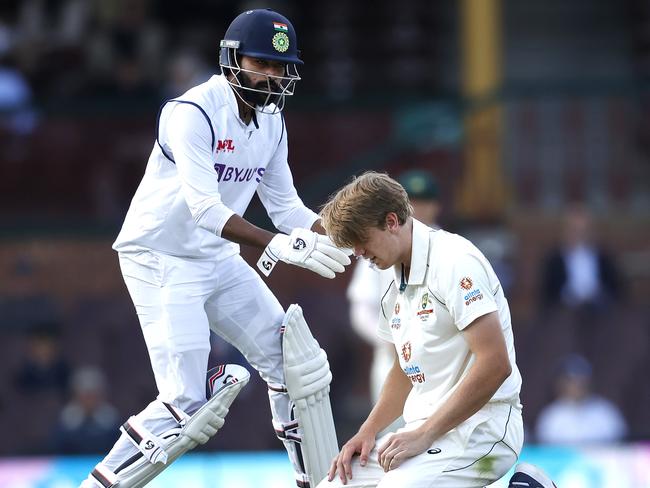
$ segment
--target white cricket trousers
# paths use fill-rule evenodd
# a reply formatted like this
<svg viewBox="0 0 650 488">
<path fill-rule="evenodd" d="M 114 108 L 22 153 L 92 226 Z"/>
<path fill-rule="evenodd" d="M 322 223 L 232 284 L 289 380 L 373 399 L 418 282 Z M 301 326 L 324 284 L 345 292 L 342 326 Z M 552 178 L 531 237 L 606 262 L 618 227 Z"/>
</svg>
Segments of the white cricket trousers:
<svg viewBox="0 0 650 488">
<path fill-rule="evenodd" d="M 489 403 L 473 416 L 434 442 L 428 450 L 407 460 L 397 468 L 385 473 L 378 463 L 378 449 L 386 442 L 392 434 L 387 434 L 378 439 L 365 467 L 360 466 L 358 456 L 352 459 L 352 480 L 348 480 L 347 485 L 343 485 L 337 475 L 331 483 L 324 479 L 316 488 L 375 488 L 481 488 L 503 477 L 515 463 L 521 451 L 523 443 L 523 425 L 520 407 L 506 403 L 496 402 Z M 421 425 L 423 421 L 408 424 L 398 431 L 412 430 Z"/>
<path fill-rule="evenodd" d="M 159 394 L 158 400 L 171 403 L 190 414 L 197 410 L 206 400 L 205 382 L 210 348 L 209 334 L 210 329 L 239 350 L 267 383 L 284 383 L 280 329 L 284 314 L 281 305 L 255 271 L 237 254 L 219 261 L 181 258 L 152 251 L 145 251 L 138 253 L 119 253 L 120 265 L 125 282 L 136 309 L 148 351 Z"/>
<path fill-rule="evenodd" d="M 210 347 L 209 334 L 211 330 L 238 349 L 266 382 L 277 387 L 268 391 L 274 425 L 286 426 L 291 420 L 291 405 L 287 394 L 282 391 L 284 377 L 280 329 L 285 311 L 256 272 L 237 254 L 218 261 L 180 258 L 152 251 L 143 251 L 136 253 L 119 253 L 122 274 L 138 315 L 159 393 L 156 399 L 135 416 L 144 427 L 158 436 L 178 425 L 162 402 L 170 403 L 192 416 L 206 401 L 206 377 Z M 137 450 L 123 433 L 101 464 L 106 468 L 116 473 L 130 465 Z M 282 439 L 297 472 L 299 466 L 295 452 L 296 447 L 288 439 Z M 89 476 L 81 486 L 98 486 Z"/>
</svg>

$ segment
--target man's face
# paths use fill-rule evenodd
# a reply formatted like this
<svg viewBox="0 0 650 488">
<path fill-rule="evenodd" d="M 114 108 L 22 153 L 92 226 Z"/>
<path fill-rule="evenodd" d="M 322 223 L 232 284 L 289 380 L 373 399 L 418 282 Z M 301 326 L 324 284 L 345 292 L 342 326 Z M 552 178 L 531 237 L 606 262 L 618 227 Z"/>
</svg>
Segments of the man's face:
<svg viewBox="0 0 650 488">
<path fill-rule="evenodd" d="M 261 106 L 266 103 L 270 92 L 278 93 L 282 91 L 279 80 L 274 78 L 284 76 L 285 72 L 285 63 L 246 56 L 242 56 L 240 64 L 243 71 L 238 74 L 242 87 L 260 90 L 260 92 L 246 90 L 242 90 L 242 95 L 251 105 Z M 272 94 L 268 101 L 275 103 L 280 96 Z"/>
<path fill-rule="evenodd" d="M 388 229 L 381 229 L 374 227 L 368 230 L 366 242 L 357 244 L 353 247 L 354 255 L 369 260 L 371 264 L 379 269 L 387 269 L 396 264 L 400 258 L 399 240 L 396 234 Z"/>
</svg>

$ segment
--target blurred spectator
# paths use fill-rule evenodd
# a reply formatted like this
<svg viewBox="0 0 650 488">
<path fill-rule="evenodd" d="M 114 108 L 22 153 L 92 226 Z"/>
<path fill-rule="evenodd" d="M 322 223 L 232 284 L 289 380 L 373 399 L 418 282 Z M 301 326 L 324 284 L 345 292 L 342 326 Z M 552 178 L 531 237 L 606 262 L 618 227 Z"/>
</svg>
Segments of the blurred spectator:
<svg viewBox="0 0 650 488">
<path fill-rule="evenodd" d="M 102 452 L 110 448 L 117 439 L 119 432 L 119 417 L 116 408 L 106 401 L 106 381 L 102 372 L 95 367 L 84 367 L 75 371 L 71 381 L 72 399 L 63 408 L 53 434 L 53 450 L 59 454 L 94 454 Z"/>
<path fill-rule="evenodd" d="M 561 304 L 573 309 L 583 307 L 592 308 L 602 308 L 620 298 L 621 288 L 618 271 L 614 261 L 594 240 L 592 234 L 592 219 L 588 209 L 581 205 L 574 205 L 567 209 L 564 229 L 563 242 L 548 255 L 543 266 L 543 302 L 547 307 Z"/>
<path fill-rule="evenodd" d="M 191 49 L 180 49 L 170 58 L 168 69 L 168 74 L 163 91 L 164 98 L 172 98 L 178 96 L 194 86 L 208 80 L 212 74 L 208 66 L 203 61 L 197 52 Z"/>
<path fill-rule="evenodd" d="M 150 0 L 122 1 L 115 3 L 116 8 L 108 8 L 108 2 L 97 10 L 97 29 L 88 43 L 86 51 L 86 58 L 90 76 L 90 84 L 86 87 L 90 96 L 99 96 L 117 97 L 128 104 L 151 99 L 158 101 L 159 95 L 157 88 L 162 80 L 162 72 L 164 34 L 152 17 Z"/>
<path fill-rule="evenodd" d="M 32 133 L 36 126 L 36 116 L 32 106 L 32 93 L 29 84 L 23 75 L 12 65 L 14 64 L 9 56 L 2 56 L 0 53 L 0 128 L 4 131 L 17 135 L 26 135 Z"/>
<path fill-rule="evenodd" d="M 536 427 L 536 437 L 539 442 L 553 444 L 574 444 L 603 443 L 621 441 L 626 436 L 627 430 L 626 422 L 618 408 L 610 401 L 591 392 L 592 367 L 584 357 L 577 355 L 570 355 L 563 360 L 557 380 L 557 399 L 544 408 L 539 416 Z"/>
<path fill-rule="evenodd" d="M 80 68 L 85 40 L 89 31 L 93 2 L 81 0 L 25 0 L 20 3 L 15 20 L 15 52 L 20 69 L 28 77 L 37 97 L 69 95 L 79 90 L 84 80 L 84 73 Z"/>
<path fill-rule="evenodd" d="M 350 303 L 350 319 L 353 329 L 366 341 L 374 347 L 373 361 L 370 374 L 370 392 L 373 405 L 378 400 L 385 378 L 393 363 L 394 345 L 381 339 L 377 334 L 377 330 L 381 297 L 388 288 L 394 277 L 393 268 L 381 271 L 374 268 L 369 261 L 359 259 L 355 265 L 353 276 L 347 291 L 347 296 Z M 411 170 L 402 174 L 398 179 L 407 192 L 414 210 L 414 217 L 422 222 L 435 228 L 440 210 L 439 195 L 437 183 L 433 177 L 428 171 L 420 170 Z"/>
<path fill-rule="evenodd" d="M 26 394 L 48 392 L 54 392 L 62 395 L 66 392 L 70 375 L 70 367 L 61 352 L 60 343 L 60 332 L 59 325 L 55 323 L 40 323 L 29 329 L 27 333 L 27 345 L 23 362 L 19 367 L 14 377 L 14 382 L 18 390 Z"/>
<path fill-rule="evenodd" d="M 38 118 L 33 106 L 33 97 L 32 90 L 26 78 L 15 65 L 15 59 L 8 53 L 3 52 L 2 39 L 2 33 L 0 29 L 0 143 L 3 148 L 3 163 L 23 161 L 28 153 L 29 141 L 37 126 Z"/>
</svg>

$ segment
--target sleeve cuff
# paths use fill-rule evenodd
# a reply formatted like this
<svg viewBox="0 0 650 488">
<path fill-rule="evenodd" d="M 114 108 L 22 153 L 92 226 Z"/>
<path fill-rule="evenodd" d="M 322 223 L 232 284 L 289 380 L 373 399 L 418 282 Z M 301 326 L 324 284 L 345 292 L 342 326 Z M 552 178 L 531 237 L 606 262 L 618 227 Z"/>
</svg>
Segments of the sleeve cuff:
<svg viewBox="0 0 650 488">
<path fill-rule="evenodd" d="M 288 218 L 277 226 L 279 230 L 286 233 L 290 233 L 294 228 L 302 228 L 311 229 L 312 225 L 320 218 L 317 214 L 308 208 L 304 206 L 300 208 L 296 208 Z"/>
<path fill-rule="evenodd" d="M 464 330 L 468 326 L 474 321 L 479 318 L 490 313 L 498 311 L 495 304 L 488 304 L 488 305 L 479 309 L 474 309 L 471 314 L 466 315 L 455 322 L 459 330 Z"/>
<path fill-rule="evenodd" d="M 394 340 L 392 335 L 391 333 L 386 331 L 381 328 L 377 329 L 377 336 L 382 339 L 392 344 L 394 344 Z"/>
<path fill-rule="evenodd" d="M 207 205 L 207 210 L 195 219 L 197 225 L 221 237 L 222 232 L 225 225 L 235 212 L 231 209 L 222 203 L 219 203 L 212 206 Z"/>
</svg>

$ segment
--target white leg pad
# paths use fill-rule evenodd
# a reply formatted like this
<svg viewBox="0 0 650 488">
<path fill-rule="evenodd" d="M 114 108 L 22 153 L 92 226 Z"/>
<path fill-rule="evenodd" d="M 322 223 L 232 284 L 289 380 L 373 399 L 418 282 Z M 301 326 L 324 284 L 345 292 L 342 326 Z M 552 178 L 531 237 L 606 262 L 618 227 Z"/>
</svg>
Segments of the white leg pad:
<svg viewBox="0 0 650 488">
<path fill-rule="evenodd" d="M 295 415 L 302 431 L 301 448 L 307 474 L 313 488 L 327 475 L 332 459 L 338 454 L 338 445 L 329 397 L 329 391 L 332 378 L 326 354 L 312 335 L 304 318 L 301 307 L 294 304 L 287 310 L 283 323 L 283 349 L 285 380 L 288 393 L 295 406 Z"/>
<path fill-rule="evenodd" d="M 190 417 L 183 416 L 176 408 L 176 418 L 183 429 L 174 429 L 157 437 L 166 456 L 157 456 L 157 462 L 152 462 L 144 455 L 127 467 L 117 473 L 113 473 L 100 463 L 90 475 L 104 488 L 139 488 L 145 485 L 183 454 L 199 445 L 207 442 L 222 426 L 232 403 L 240 391 L 249 382 L 250 374 L 246 369 L 237 365 L 230 364 L 225 366 L 223 374 L 218 380 L 222 383 L 214 387 L 214 394 L 195 414 Z M 146 438 L 141 444 L 146 444 Z"/>
</svg>

